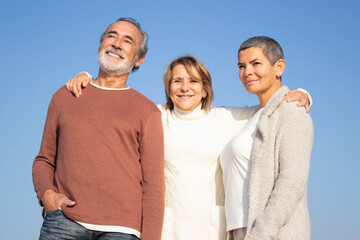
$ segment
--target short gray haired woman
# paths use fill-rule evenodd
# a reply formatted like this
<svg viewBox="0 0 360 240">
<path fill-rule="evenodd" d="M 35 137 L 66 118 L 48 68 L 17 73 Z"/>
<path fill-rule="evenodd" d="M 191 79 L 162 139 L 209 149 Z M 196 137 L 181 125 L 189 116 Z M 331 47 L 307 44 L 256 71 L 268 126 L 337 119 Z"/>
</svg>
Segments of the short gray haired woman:
<svg viewBox="0 0 360 240">
<path fill-rule="evenodd" d="M 310 222 L 307 201 L 307 184 L 313 139 L 313 125 L 310 115 L 306 113 L 304 109 L 296 107 L 296 104 L 284 102 L 283 98 L 289 90 L 286 86 L 282 86 L 281 77 L 285 68 L 285 63 L 281 46 L 273 39 L 268 37 L 260 36 L 248 39 L 240 47 L 238 54 L 239 78 L 248 92 L 258 96 L 260 104 L 260 109 L 249 122 L 245 128 L 229 142 L 222 152 L 220 161 L 222 166 L 225 189 L 225 209 L 229 239 L 239 240 L 244 239 L 275 239 L 286 240 L 293 239 L 303 240 L 310 239 Z"/>
</svg>

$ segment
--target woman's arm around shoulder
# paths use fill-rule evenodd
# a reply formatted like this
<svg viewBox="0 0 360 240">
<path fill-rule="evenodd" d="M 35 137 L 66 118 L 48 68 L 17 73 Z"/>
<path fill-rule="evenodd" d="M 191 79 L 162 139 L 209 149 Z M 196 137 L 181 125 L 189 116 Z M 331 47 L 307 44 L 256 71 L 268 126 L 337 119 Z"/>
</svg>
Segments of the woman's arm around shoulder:
<svg viewBox="0 0 360 240">
<path fill-rule="evenodd" d="M 249 106 L 240 107 L 215 107 L 211 109 L 211 113 L 212 112 L 217 115 L 224 118 L 236 120 L 236 121 L 247 120 L 251 119 L 254 114 L 260 109 L 259 105 L 257 105 L 255 106 L 247 107 Z"/>
</svg>

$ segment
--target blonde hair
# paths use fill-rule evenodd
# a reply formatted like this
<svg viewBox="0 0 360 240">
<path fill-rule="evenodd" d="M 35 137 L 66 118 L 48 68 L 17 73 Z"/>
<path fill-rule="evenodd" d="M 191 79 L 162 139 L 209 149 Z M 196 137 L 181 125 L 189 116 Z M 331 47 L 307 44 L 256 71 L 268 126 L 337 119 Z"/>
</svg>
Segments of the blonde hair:
<svg viewBox="0 0 360 240">
<path fill-rule="evenodd" d="M 170 97 L 170 88 L 172 77 L 172 72 L 174 67 L 178 65 L 183 65 L 190 76 L 194 79 L 201 81 L 204 89 L 207 95 L 201 101 L 201 108 L 207 111 L 210 109 L 214 96 L 212 86 L 212 81 L 211 76 L 204 64 L 192 56 L 184 56 L 176 59 L 171 62 L 168 66 L 164 74 L 163 81 L 164 79 L 165 92 L 167 101 L 165 107 L 173 111 L 174 105 Z M 194 68 L 197 72 L 200 76 L 200 80 L 199 78 L 194 70 Z"/>
</svg>

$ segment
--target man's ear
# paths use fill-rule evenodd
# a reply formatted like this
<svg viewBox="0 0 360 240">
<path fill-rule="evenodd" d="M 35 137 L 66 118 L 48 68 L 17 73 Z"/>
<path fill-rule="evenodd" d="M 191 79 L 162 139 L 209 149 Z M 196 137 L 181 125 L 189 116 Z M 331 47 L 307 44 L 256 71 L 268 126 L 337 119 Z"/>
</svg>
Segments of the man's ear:
<svg viewBox="0 0 360 240">
<path fill-rule="evenodd" d="M 139 67 L 143 62 L 145 59 L 145 55 L 141 57 L 135 62 L 135 66 Z"/>
</svg>

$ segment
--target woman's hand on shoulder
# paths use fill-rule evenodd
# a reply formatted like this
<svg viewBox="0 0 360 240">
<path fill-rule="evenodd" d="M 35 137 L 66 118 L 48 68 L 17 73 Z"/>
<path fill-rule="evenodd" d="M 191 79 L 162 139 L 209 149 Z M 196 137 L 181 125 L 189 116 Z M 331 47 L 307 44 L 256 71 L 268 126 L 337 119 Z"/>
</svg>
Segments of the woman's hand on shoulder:
<svg viewBox="0 0 360 240">
<path fill-rule="evenodd" d="M 310 110 L 310 100 L 308 94 L 302 91 L 296 90 L 292 90 L 285 95 L 284 100 L 286 100 L 288 102 L 298 101 L 299 103 L 296 105 L 299 107 L 305 107 L 306 112 L 308 113 Z"/>
<path fill-rule="evenodd" d="M 92 76 L 86 72 L 81 72 L 73 78 L 69 80 L 68 81 L 66 84 L 66 88 L 71 92 L 77 97 L 79 97 L 82 93 L 81 89 L 87 87 L 88 83 L 90 83 L 92 79 Z"/>
</svg>

